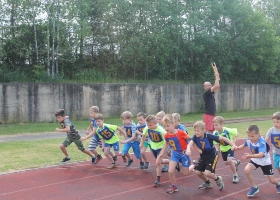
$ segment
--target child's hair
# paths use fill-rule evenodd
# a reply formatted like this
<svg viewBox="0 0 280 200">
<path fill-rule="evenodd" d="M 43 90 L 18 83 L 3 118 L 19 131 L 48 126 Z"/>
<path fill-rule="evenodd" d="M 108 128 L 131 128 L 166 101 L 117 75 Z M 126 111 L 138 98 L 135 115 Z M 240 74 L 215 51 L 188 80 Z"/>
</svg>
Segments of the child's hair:
<svg viewBox="0 0 280 200">
<path fill-rule="evenodd" d="M 121 114 L 120 118 L 121 116 L 121 119 L 132 119 L 133 117 L 132 113 L 129 111 L 125 111 Z"/>
<path fill-rule="evenodd" d="M 102 120 L 103 122 L 104 118 L 103 115 L 99 113 L 95 115 L 97 116 L 94 117 L 95 120 Z"/>
<path fill-rule="evenodd" d="M 280 111 L 276 112 L 272 115 L 272 119 L 280 120 L 280 112 L 278 112 Z"/>
<path fill-rule="evenodd" d="M 164 117 L 165 113 L 164 111 L 161 111 L 157 113 L 156 116 L 157 117 Z"/>
<path fill-rule="evenodd" d="M 172 116 L 173 116 L 175 121 L 180 121 L 180 114 L 176 113 L 173 113 Z"/>
<path fill-rule="evenodd" d="M 157 123 L 156 116 L 154 115 L 148 115 L 146 118 L 146 122 L 148 123 L 153 122 Z"/>
<path fill-rule="evenodd" d="M 137 115 L 137 117 L 141 117 L 141 116 L 145 119 L 147 116 L 147 114 L 143 112 L 139 112 Z"/>
<path fill-rule="evenodd" d="M 60 109 L 55 113 L 55 117 L 59 116 L 64 117 L 65 115 L 65 110 L 64 109 Z"/>
<path fill-rule="evenodd" d="M 205 123 L 202 121 L 198 121 L 194 123 L 193 128 L 199 128 L 204 130 L 205 128 Z"/>
<path fill-rule="evenodd" d="M 174 119 L 173 115 L 169 114 L 167 114 L 163 117 L 162 122 L 165 123 L 169 123 L 174 124 L 175 123 L 175 119 Z"/>
<path fill-rule="evenodd" d="M 95 106 L 93 106 L 89 108 L 89 111 L 96 113 L 99 113 L 99 107 Z"/>
<path fill-rule="evenodd" d="M 259 132 L 259 127 L 256 125 L 250 125 L 247 130 L 246 132 L 249 133 L 253 133 L 258 134 Z"/>
<path fill-rule="evenodd" d="M 216 116 L 213 120 L 213 124 L 214 123 L 224 124 L 224 118 L 220 116 Z"/>
</svg>

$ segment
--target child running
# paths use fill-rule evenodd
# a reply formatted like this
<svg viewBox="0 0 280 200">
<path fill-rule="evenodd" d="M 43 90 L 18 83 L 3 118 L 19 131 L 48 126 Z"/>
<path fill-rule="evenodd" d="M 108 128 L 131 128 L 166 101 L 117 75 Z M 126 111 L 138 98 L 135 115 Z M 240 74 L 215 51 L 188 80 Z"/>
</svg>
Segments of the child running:
<svg viewBox="0 0 280 200">
<path fill-rule="evenodd" d="M 244 144 L 239 146 L 238 149 L 244 149 L 245 147 L 249 147 L 251 152 L 251 154 L 249 153 L 245 153 L 242 157 L 242 159 L 250 159 L 250 161 L 246 166 L 244 170 L 246 176 L 250 183 L 251 187 L 247 194 L 248 197 L 254 197 L 257 192 L 258 194 L 259 190 L 259 189 L 254 179 L 253 170 L 254 170 L 260 167 L 262 170 L 264 175 L 268 177 L 270 183 L 276 185 L 276 189 L 278 194 L 280 194 L 280 184 L 274 176 L 274 173 L 272 167 L 271 160 L 269 152 L 270 148 L 268 144 L 262 136 L 260 135 L 259 128 L 257 125 L 250 125 L 247 130 L 247 133 L 248 137 L 245 142 Z"/>
<path fill-rule="evenodd" d="M 169 145 L 172 150 L 171 156 L 169 164 L 169 170 L 168 170 L 171 183 L 170 187 L 169 188 L 166 192 L 171 194 L 178 191 L 178 188 L 175 177 L 175 169 L 177 165 L 177 163 L 181 162 L 183 167 L 183 171 L 182 169 L 184 175 L 188 175 L 191 173 L 195 166 L 190 164 L 192 163 L 191 162 L 190 157 L 185 154 L 185 151 L 187 147 L 187 140 L 185 139 L 189 138 L 188 134 L 185 132 L 179 129 L 175 129 L 175 120 L 173 116 L 169 114 L 168 114 L 164 116 L 163 121 L 164 127 L 167 132 L 164 136 L 166 142 L 159 155 L 158 154 L 157 163 L 160 164 L 162 160 L 163 161 L 162 157 L 168 146 Z M 158 164 L 157 167 L 159 167 Z"/>
<path fill-rule="evenodd" d="M 89 151 L 85 149 L 83 144 L 81 140 L 80 139 L 81 137 L 78 132 L 75 128 L 73 124 L 69 119 L 69 117 L 66 117 L 64 109 L 59 109 L 55 114 L 55 116 L 57 120 L 60 124 L 62 128 L 63 129 L 57 128 L 56 127 L 56 131 L 59 132 L 66 132 L 67 134 L 67 136 L 60 146 L 61 151 L 63 152 L 65 156 L 61 162 L 65 162 L 70 161 L 71 158 L 70 157 L 67 151 L 66 147 L 67 147 L 73 142 L 75 143 L 79 150 L 88 155 L 92 158 L 92 163 L 94 163 L 95 159 L 94 155 Z"/>
<path fill-rule="evenodd" d="M 132 147 L 134 153 L 136 158 L 140 160 L 140 168 L 142 168 L 144 167 L 144 163 L 141 156 L 141 153 L 139 145 L 140 143 L 137 138 L 136 127 L 136 125 L 132 120 L 133 115 L 132 114 L 130 111 L 126 111 L 121 114 L 121 118 L 123 122 L 123 126 L 125 130 L 127 137 L 127 139 L 125 140 L 120 141 L 120 143 L 124 144 L 123 148 L 122 153 L 123 156 L 127 156 L 128 160 L 126 164 L 126 166 L 130 166 L 133 162 L 133 159 L 131 158 L 129 153 L 128 153 L 130 148 Z"/>
<path fill-rule="evenodd" d="M 183 131 L 187 133 L 188 133 L 186 127 L 182 124 L 180 122 L 180 114 L 176 113 L 173 113 L 172 116 L 174 117 L 175 123 L 175 129 L 178 129 Z"/>
<path fill-rule="evenodd" d="M 273 125 L 273 127 L 269 129 L 266 135 L 265 141 L 266 140 L 267 142 L 270 138 L 270 140 L 273 146 L 273 156 L 274 168 L 277 169 L 279 174 L 280 174 L 280 112 L 275 112 L 272 117 Z"/>
<path fill-rule="evenodd" d="M 201 189 L 211 188 L 213 186 L 212 185 L 209 179 L 209 178 L 215 180 L 216 183 L 220 191 L 224 189 L 224 184 L 221 176 L 216 176 L 215 174 L 215 170 L 218 159 L 218 155 L 216 151 L 215 147 L 213 143 L 214 141 L 218 142 L 222 141 L 228 143 L 232 148 L 233 151 L 236 147 L 231 141 L 224 137 L 220 136 L 216 136 L 210 133 L 207 133 L 205 127 L 205 123 L 201 121 L 198 121 L 193 125 L 195 134 L 190 142 L 187 147 L 187 154 L 188 156 L 192 155 L 190 150 L 194 143 L 195 144 L 196 144 L 199 149 L 200 157 L 199 159 L 196 167 L 195 172 L 198 177 L 204 181 L 204 183 L 198 187 Z"/>
<path fill-rule="evenodd" d="M 234 157 L 234 151 L 231 150 L 231 146 L 229 144 L 222 141 L 220 141 L 219 145 L 223 160 L 225 164 L 230 166 L 230 168 L 233 173 L 233 183 L 237 183 L 240 181 L 239 177 L 237 173 L 238 167 L 240 163 L 240 160 L 235 160 Z M 224 127 L 224 118 L 220 116 L 216 116 L 213 120 L 214 129 L 215 129 L 214 133 L 213 134 L 217 136 L 222 136 L 227 138 L 235 144 L 237 137 L 238 134 L 237 129 L 232 129 Z M 215 141 L 214 144 L 217 144 Z"/>
<path fill-rule="evenodd" d="M 143 138 L 142 136 L 140 147 L 143 148 L 143 145 L 145 141 L 145 137 L 148 135 L 150 140 L 151 150 L 155 158 L 157 159 L 158 156 L 161 151 L 162 147 L 163 147 L 165 142 L 164 139 L 164 135 L 166 132 L 162 127 L 158 125 L 157 121 L 156 116 L 152 115 L 149 115 L 146 119 L 147 126 L 144 128 L 143 133 Z M 159 187 L 160 185 L 161 168 L 159 167 L 156 168 L 157 177 L 156 181 L 154 183 L 154 187 Z M 167 165 L 169 162 L 169 160 L 167 159 L 165 159 Z"/>
<path fill-rule="evenodd" d="M 96 147 L 99 146 L 101 150 L 102 146 L 102 144 L 100 138 L 97 136 L 96 131 L 97 127 L 98 127 L 94 118 L 95 118 L 96 114 L 100 113 L 99 112 L 99 108 L 97 106 L 93 106 L 89 108 L 90 123 L 86 131 L 86 136 L 82 137 L 81 136 L 81 141 L 84 141 L 92 137 L 92 138 L 89 144 L 88 149 L 90 151 L 95 155 L 93 162 L 95 164 L 96 164 L 101 160 L 103 159 L 101 155 L 96 151 Z M 110 155 L 114 158 L 116 158 L 114 153 L 110 152 Z"/>
<path fill-rule="evenodd" d="M 143 131 L 146 126 L 146 120 L 145 118 L 147 117 L 146 113 L 142 112 L 139 112 L 137 115 L 138 125 L 137 123 L 136 130 L 137 128 L 136 133 L 140 136 L 140 140 L 143 136 Z M 147 170 L 149 168 L 150 164 L 148 161 L 146 154 L 146 151 L 147 149 L 150 145 L 150 141 L 148 136 L 146 136 L 145 139 L 143 146 L 143 148 L 141 148 L 141 153 L 142 159 L 145 161 L 144 166 L 141 165 L 141 169 Z"/>
<path fill-rule="evenodd" d="M 99 138 L 101 138 L 102 145 L 102 149 L 104 152 L 104 154 L 107 158 L 112 164 L 106 168 L 109 168 L 107 169 L 115 168 L 116 166 L 117 157 L 116 156 L 122 156 L 122 155 L 123 154 L 119 153 L 119 138 L 115 133 L 116 129 L 117 130 L 126 138 L 126 133 L 119 127 L 115 125 L 105 124 L 103 115 L 99 113 L 100 114 L 96 114 L 95 118 L 98 129 L 97 127 L 96 134 L 97 132 Z M 110 150 L 112 146 L 116 155 L 113 159 L 111 155 L 110 154 Z"/>
</svg>

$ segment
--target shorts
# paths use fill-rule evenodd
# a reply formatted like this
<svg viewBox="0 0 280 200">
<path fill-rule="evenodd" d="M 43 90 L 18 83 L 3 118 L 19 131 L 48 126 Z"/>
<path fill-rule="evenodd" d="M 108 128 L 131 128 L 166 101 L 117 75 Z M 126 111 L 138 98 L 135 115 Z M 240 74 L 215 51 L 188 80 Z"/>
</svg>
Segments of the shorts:
<svg viewBox="0 0 280 200">
<path fill-rule="evenodd" d="M 98 145 L 101 149 L 102 148 L 102 144 L 101 140 L 98 140 L 94 137 L 93 137 L 90 142 L 88 148 L 88 150 L 93 151 L 91 150 L 96 150 L 96 148 Z"/>
<path fill-rule="evenodd" d="M 104 146 L 105 147 L 111 147 L 109 148 L 113 147 L 114 151 L 119 151 L 119 142 L 119 141 L 112 144 L 105 143 Z"/>
<path fill-rule="evenodd" d="M 77 135 L 73 137 L 69 137 L 67 134 L 67 136 L 63 142 L 61 143 L 66 147 L 67 147 L 73 142 L 75 143 L 79 150 L 84 151 L 85 149 L 83 144 L 81 140 L 79 139 L 81 138 L 80 135 Z"/>
<path fill-rule="evenodd" d="M 214 156 L 216 157 L 204 158 L 199 158 L 196 168 L 196 170 L 201 171 L 199 172 L 204 172 L 206 170 L 210 171 L 211 173 L 215 173 L 215 170 L 218 159 L 218 155 Z"/>
<path fill-rule="evenodd" d="M 204 114 L 203 116 L 203 120 L 205 124 L 205 129 L 208 131 L 214 132 L 212 131 L 214 131 L 213 120 L 215 117 L 215 116 L 207 114 Z"/>
<path fill-rule="evenodd" d="M 145 141 L 143 146 L 146 148 L 151 146 L 150 145 L 149 143 Z"/>
<path fill-rule="evenodd" d="M 269 165 L 262 166 L 255 163 L 254 163 L 251 159 L 249 163 L 250 163 L 254 165 L 256 169 L 260 167 L 262 169 L 263 173 L 263 175 L 267 176 L 271 176 L 274 175 L 273 168 L 272 170 L 272 166 L 271 164 Z"/>
<path fill-rule="evenodd" d="M 233 152 L 230 148 L 227 152 L 221 152 L 223 160 L 224 161 L 226 162 L 228 157 L 230 158 L 234 158 L 234 150 Z"/>
<path fill-rule="evenodd" d="M 127 154 L 130 148 L 132 147 L 134 153 L 137 159 L 140 159 L 141 157 L 141 153 L 139 144 L 141 144 L 137 141 L 132 142 L 134 143 L 128 142 L 130 143 L 125 143 L 123 147 L 122 154 L 123 155 Z"/>
<path fill-rule="evenodd" d="M 280 155 L 278 154 L 273 153 L 273 158 L 274 168 L 279 169 L 280 169 Z"/>
<path fill-rule="evenodd" d="M 170 160 L 178 163 L 181 162 L 183 167 L 188 168 L 189 168 L 190 164 L 191 164 L 191 160 L 189 156 L 188 157 L 185 153 L 181 153 L 174 151 L 173 150 L 171 156 Z"/>
<path fill-rule="evenodd" d="M 157 157 L 160 153 L 161 152 L 161 148 L 156 150 L 152 149 L 151 150 L 155 158 L 157 158 Z"/>
</svg>

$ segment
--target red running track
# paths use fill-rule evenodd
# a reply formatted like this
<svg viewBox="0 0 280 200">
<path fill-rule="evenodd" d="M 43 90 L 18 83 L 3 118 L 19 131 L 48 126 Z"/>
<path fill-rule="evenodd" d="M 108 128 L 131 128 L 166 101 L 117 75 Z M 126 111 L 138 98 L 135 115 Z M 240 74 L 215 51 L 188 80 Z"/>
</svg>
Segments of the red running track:
<svg viewBox="0 0 280 200">
<path fill-rule="evenodd" d="M 93 165 L 89 162 L 74 163 L 27 171 L 3 175 L 0 176 L 0 200 L 61 200 L 94 199 L 99 200 L 103 199 L 126 200 L 144 200 L 142 199 L 157 200 L 173 199 L 180 200 L 192 199 L 207 200 L 235 200 L 248 199 L 246 195 L 250 186 L 244 174 L 243 170 L 248 161 L 241 161 L 238 173 L 241 178 L 240 184 L 232 184 L 232 174 L 228 166 L 224 166 L 221 155 L 216 169 L 216 173 L 222 176 L 226 187 L 223 191 L 219 191 L 214 181 L 212 181 L 214 188 L 201 190 L 197 187 L 203 182 L 193 173 L 187 177 L 180 173 L 176 173 L 177 183 L 180 191 L 172 194 L 167 194 L 166 191 L 170 183 L 168 173 L 163 173 L 161 180 L 161 187 L 155 189 L 152 185 L 156 177 L 154 159 L 150 153 L 147 154 L 152 164 L 147 171 L 139 169 L 139 162 L 134 158 L 134 162 L 130 167 L 126 167 L 122 161 L 118 161 L 118 167 L 110 170 L 105 168 L 110 164 L 105 158 L 98 165 Z M 259 199 L 280 200 L 280 194 L 277 194 L 275 186 L 269 183 L 267 178 L 262 175 L 261 168 L 253 172 L 256 179 L 256 183 L 259 185 L 260 191 L 254 199 Z M 234 154 L 237 159 L 241 159 L 242 154 L 249 151 L 245 150 L 243 151 L 238 151 Z M 197 159 L 199 155 L 194 155 L 193 158 Z M 279 178 L 278 172 L 274 175 Z"/>
</svg>

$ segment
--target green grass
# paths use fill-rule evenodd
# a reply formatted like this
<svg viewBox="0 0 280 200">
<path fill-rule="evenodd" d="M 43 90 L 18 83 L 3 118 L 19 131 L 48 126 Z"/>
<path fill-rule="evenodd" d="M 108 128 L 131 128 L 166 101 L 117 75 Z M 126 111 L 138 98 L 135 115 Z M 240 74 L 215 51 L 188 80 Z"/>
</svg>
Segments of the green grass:
<svg viewBox="0 0 280 200">
<path fill-rule="evenodd" d="M 63 141 L 62 137 L 61 139 L 53 139 L 37 140 L 14 142 L 5 142 L 1 143 L 0 148 L 1 156 L 0 169 L 0 173 L 11 172 L 17 170 L 34 168 L 60 164 L 61 159 L 63 158 L 63 154 L 59 148 L 59 144 Z M 265 120 L 267 121 L 248 122 L 240 123 L 226 124 L 226 127 L 233 128 L 237 128 L 241 138 L 246 138 L 246 131 L 247 127 L 251 124 L 255 124 L 260 127 L 261 135 L 265 135 L 267 131 L 272 125 L 272 120 Z M 73 162 L 89 160 L 91 159 L 85 154 L 80 152 L 74 144 L 71 144 L 67 149 Z M 188 131 L 191 136 L 193 135 L 193 128 L 188 126 Z M 87 147 L 90 140 L 87 140 L 84 144 L 85 147 Z"/>
<path fill-rule="evenodd" d="M 9 124 L 0 124 L 0 136 L 3 135 L 8 135 L 26 133 L 33 133 L 50 132 L 54 132 L 56 127 L 60 127 L 58 123 L 52 122 L 54 123 L 31 123 Z M 222 116 L 226 119 L 241 118 L 264 117 L 268 117 L 278 110 L 280 110 L 279 108 L 275 108 L 273 109 L 269 109 L 253 111 L 243 111 L 229 112 L 225 112 L 217 113 L 217 115 L 221 115 Z M 203 119 L 202 118 L 202 113 L 193 113 L 189 114 L 181 115 L 181 123 L 192 122 Z M 73 122 L 75 126 L 78 130 L 85 130 L 88 126 L 90 121 L 86 120 L 80 120 L 78 121 L 73 121 Z M 105 123 L 113 124 L 117 125 L 121 125 L 121 121 L 119 117 L 114 117 L 116 118 L 109 118 L 105 119 Z M 133 120 L 136 122 L 136 119 Z"/>
</svg>

